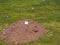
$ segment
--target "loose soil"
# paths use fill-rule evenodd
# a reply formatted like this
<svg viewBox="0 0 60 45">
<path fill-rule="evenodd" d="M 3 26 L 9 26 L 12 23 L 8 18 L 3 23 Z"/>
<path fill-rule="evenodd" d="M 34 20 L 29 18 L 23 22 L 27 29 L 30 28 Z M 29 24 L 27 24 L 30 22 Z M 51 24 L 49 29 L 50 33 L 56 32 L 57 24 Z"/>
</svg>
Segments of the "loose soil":
<svg viewBox="0 0 60 45">
<path fill-rule="evenodd" d="M 0 39 L 5 41 L 6 42 L 15 43 L 15 44 L 19 43 L 23 43 L 27 42 L 36 41 L 37 40 L 46 33 L 47 33 L 47 31 L 42 25 L 35 21 L 28 19 L 22 19 L 18 21 L 4 28 L 5 29 L 1 32 L 0 33 Z M 25 24 L 25 21 L 28 21 L 28 24 Z"/>
</svg>

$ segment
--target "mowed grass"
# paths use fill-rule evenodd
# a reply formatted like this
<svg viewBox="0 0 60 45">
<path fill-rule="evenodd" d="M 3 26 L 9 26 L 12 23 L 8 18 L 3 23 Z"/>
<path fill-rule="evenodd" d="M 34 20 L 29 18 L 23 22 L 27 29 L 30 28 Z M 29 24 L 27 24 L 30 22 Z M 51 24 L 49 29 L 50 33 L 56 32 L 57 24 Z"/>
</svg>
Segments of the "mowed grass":
<svg viewBox="0 0 60 45">
<path fill-rule="evenodd" d="M 20 44 L 16 44 L 19 45 L 60 45 L 60 7 L 59 3 L 60 5 L 59 0 L 0 0 L 0 30 L 1 32 L 4 28 L 4 27 L 9 25 L 21 19 L 26 19 L 24 18 L 29 19 L 31 19 L 36 21 L 40 23 L 45 27 L 48 32 L 48 33 L 43 36 L 37 41 L 33 42 L 33 41 L 28 43 Z M 3 41 L 0 41 L 0 45 L 12 45 Z"/>
</svg>

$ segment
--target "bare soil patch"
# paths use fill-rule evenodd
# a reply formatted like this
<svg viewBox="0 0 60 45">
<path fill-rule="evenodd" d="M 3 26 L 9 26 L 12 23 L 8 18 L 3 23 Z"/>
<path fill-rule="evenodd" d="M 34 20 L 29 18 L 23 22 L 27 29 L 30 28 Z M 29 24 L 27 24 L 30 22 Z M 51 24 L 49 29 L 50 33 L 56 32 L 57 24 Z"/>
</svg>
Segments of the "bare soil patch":
<svg viewBox="0 0 60 45">
<path fill-rule="evenodd" d="M 46 33 L 47 33 L 47 31 L 42 25 L 35 21 L 28 19 L 22 19 L 18 21 L 4 28 L 5 29 L 1 32 L 0 33 L 0 39 L 5 41 L 6 42 L 15 43 L 15 44 L 19 43 L 23 43 L 27 42 L 36 41 L 37 40 Z"/>
</svg>

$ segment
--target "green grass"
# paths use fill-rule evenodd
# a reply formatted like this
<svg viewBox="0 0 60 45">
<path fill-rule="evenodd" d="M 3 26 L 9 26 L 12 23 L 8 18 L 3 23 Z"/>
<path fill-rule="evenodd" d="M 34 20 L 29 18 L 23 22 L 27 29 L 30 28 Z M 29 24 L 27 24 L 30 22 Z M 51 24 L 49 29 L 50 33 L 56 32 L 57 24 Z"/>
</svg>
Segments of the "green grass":
<svg viewBox="0 0 60 45">
<path fill-rule="evenodd" d="M 60 45 L 60 0 L 44 0 L 46 1 L 42 0 L 0 0 L 0 31 L 2 31 L 3 30 L 5 26 L 9 25 L 19 20 L 24 18 L 29 19 L 35 20 L 36 21 L 42 24 L 42 26 L 43 24 L 45 28 L 49 31 L 46 35 L 42 36 L 39 40 L 35 42 L 31 42 L 22 44 L 17 44 L 20 45 Z M 2 41 L 0 41 L 0 45 L 12 45 L 7 43 L 6 43 Z M 33 8 L 35 9 L 32 9 Z"/>
</svg>

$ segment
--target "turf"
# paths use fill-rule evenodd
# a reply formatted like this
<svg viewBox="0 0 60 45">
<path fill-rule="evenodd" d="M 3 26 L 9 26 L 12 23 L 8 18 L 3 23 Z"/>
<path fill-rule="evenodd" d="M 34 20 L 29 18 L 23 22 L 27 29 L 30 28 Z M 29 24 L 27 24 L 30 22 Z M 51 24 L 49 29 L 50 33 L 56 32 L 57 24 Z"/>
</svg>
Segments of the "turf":
<svg viewBox="0 0 60 45">
<path fill-rule="evenodd" d="M 0 0 L 0 30 L 1 32 L 4 28 L 4 27 L 9 25 L 19 20 L 20 19 L 25 18 L 34 20 L 42 24 L 42 26 L 43 24 L 45 28 L 49 31 L 48 34 L 45 35 L 37 41 L 36 42 L 32 42 L 21 44 L 17 44 L 20 45 L 60 45 L 60 0 Z M 2 41 L 0 41 L 0 45 L 11 45 L 8 43 L 6 43 Z"/>
</svg>

